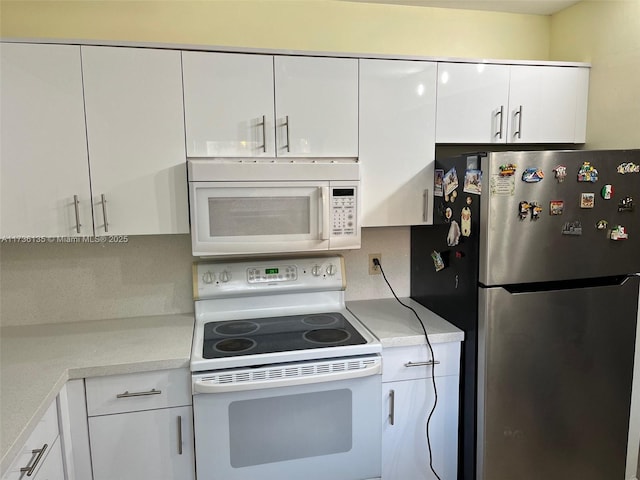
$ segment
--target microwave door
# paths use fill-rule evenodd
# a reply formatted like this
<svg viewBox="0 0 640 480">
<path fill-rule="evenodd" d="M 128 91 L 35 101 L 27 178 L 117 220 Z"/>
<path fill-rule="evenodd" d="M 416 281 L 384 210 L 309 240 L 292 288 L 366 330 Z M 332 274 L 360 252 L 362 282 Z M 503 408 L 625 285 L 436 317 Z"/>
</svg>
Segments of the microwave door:
<svg viewBox="0 0 640 480">
<path fill-rule="evenodd" d="M 214 255 L 328 250 L 329 246 L 329 221 L 323 218 L 328 215 L 329 205 L 328 182 L 190 182 L 193 255 Z"/>
</svg>

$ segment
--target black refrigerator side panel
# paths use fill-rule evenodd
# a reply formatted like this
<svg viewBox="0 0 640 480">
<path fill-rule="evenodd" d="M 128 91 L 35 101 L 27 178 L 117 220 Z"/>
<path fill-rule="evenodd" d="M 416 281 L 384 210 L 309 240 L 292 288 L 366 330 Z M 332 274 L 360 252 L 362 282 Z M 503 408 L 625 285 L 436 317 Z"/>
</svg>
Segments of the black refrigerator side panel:
<svg viewBox="0 0 640 480">
<path fill-rule="evenodd" d="M 434 226 L 414 226 L 411 230 L 411 297 L 465 332 L 461 358 L 459 462 L 458 469 L 460 479 L 471 480 L 475 479 L 476 370 L 477 346 L 477 326 L 479 209 L 480 198 L 478 186 L 467 185 L 469 192 L 465 192 L 465 172 L 479 169 L 482 157 L 478 155 L 467 155 L 444 160 L 436 160 L 435 168 L 445 174 L 450 173 L 446 180 L 459 184 L 447 194 L 445 185 L 441 195 L 434 196 Z M 455 220 L 461 230 L 457 245 L 449 246 L 452 235 L 452 224 Z M 444 268 L 437 270 L 434 252 L 440 255 Z M 463 212 L 467 218 L 463 221 Z M 463 223 L 466 230 L 462 232 Z"/>
</svg>

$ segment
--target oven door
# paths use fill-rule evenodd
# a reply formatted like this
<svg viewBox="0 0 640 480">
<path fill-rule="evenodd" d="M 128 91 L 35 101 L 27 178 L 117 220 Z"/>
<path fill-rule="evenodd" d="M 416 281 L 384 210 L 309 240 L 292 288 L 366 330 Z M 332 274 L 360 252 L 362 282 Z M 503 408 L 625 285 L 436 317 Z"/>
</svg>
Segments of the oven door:
<svg viewBox="0 0 640 480">
<path fill-rule="evenodd" d="M 222 375 L 236 375 L 215 380 L 219 387 L 211 386 L 211 391 L 221 390 L 217 393 L 197 393 L 208 391 L 208 374 L 194 375 L 194 414 L 197 474 L 199 479 L 216 480 L 294 479 L 317 480 L 357 480 L 381 478 L 381 378 L 379 357 L 370 357 L 376 359 L 358 370 L 321 373 L 332 368 L 325 362 L 309 362 L 264 368 L 223 371 Z M 307 369 L 307 374 L 300 374 L 300 368 Z M 309 374 L 312 369 L 318 373 Z"/>
<path fill-rule="evenodd" d="M 193 252 L 195 256 L 247 253 L 267 253 L 271 252 L 329 250 L 329 182 L 189 182 Z"/>
</svg>

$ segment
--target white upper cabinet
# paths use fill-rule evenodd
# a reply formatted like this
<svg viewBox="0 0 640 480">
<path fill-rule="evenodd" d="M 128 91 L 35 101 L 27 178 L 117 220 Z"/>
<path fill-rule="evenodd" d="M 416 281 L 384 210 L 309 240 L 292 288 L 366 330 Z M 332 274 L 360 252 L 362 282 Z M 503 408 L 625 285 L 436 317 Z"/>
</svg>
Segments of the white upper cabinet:
<svg viewBox="0 0 640 480">
<path fill-rule="evenodd" d="M 586 112 L 589 69 L 584 67 L 551 66 L 500 65 L 461 63 L 438 63 L 437 120 L 436 138 L 438 143 L 581 143 L 585 142 L 586 122 Z"/>
<path fill-rule="evenodd" d="M 182 53 L 183 69 L 185 118 L 188 157 L 230 157 L 275 156 L 274 92 L 273 59 L 272 55 L 257 55 L 186 51 Z"/>
<path fill-rule="evenodd" d="M 276 56 L 274 61 L 275 73 L 275 90 L 277 155 L 287 157 L 358 157 L 358 59 L 285 56 Z"/>
<path fill-rule="evenodd" d="M 358 59 L 352 59 L 201 52 L 183 52 L 183 69 L 187 156 L 195 157 L 358 157 Z"/>
<path fill-rule="evenodd" d="M 546 66 L 511 66 L 509 136 L 507 141 L 511 143 L 581 143 L 585 141 L 586 109 L 589 70 L 585 68 Z"/>
<path fill-rule="evenodd" d="M 413 225 L 432 223 L 432 206 L 433 164 L 435 152 L 436 64 L 432 62 L 361 59 L 360 64 L 360 133 L 360 155 L 362 182 L 362 225 L 366 227 Z"/>
<path fill-rule="evenodd" d="M 82 46 L 82 59 L 88 143 L 96 235 L 113 234 L 143 235 L 150 234 L 189 233 L 186 180 L 184 123 L 180 51 L 114 47 Z"/>
<path fill-rule="evenodd" d="M 438 63 L 436 142 L 441 143 L 505 143 L 509 94 L 509 65 L 453 63 Z"/>
<path fill-rule="evenodd" d="M 0 101 L 1 113 L 0 166 L 0 233 L 1 237 L 20 236 L 64 236 L 91 235 L 93 231 L 84 117 L 80 47 L 74 46 L 2 43 L 0 47 Z"/>
</svg>

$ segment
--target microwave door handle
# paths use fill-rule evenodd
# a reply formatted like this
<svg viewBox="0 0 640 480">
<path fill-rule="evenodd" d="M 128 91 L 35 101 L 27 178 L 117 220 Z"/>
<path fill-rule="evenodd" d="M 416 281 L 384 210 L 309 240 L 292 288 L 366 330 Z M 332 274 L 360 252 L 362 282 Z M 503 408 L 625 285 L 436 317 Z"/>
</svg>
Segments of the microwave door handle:
<svg viewBox="0 0 640 480">
<path fill-rule="evenodd" d="M 330 217 L 331 213 L 329 204 L 330 196 L 329 187 L 322 186 L 324 187 L 319 187 L 320 192 L 319 209 L 320 209 L 321 235 L 320 236 L 321 240 L 329 240 L 330 221 Z"/>
</svg>

